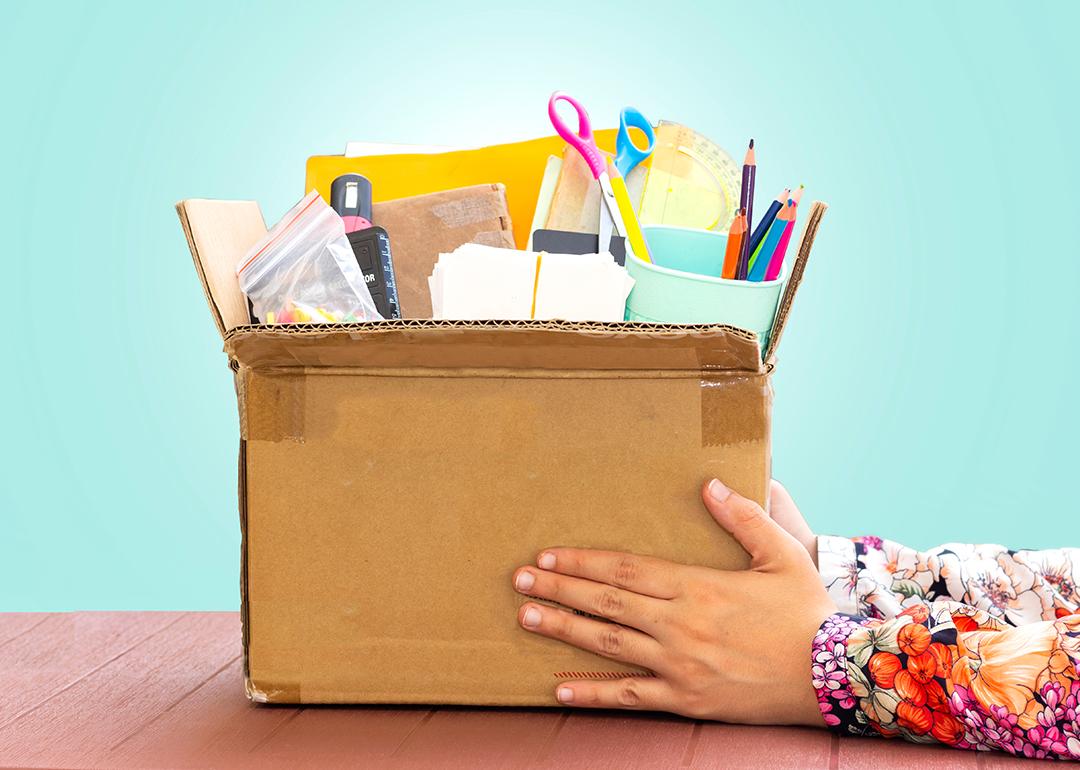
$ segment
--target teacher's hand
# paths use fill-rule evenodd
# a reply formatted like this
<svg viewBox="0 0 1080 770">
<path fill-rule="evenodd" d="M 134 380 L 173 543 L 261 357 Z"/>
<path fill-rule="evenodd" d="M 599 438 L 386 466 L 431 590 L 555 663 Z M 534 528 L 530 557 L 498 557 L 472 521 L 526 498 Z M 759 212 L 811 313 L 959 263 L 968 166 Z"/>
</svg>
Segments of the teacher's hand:
<svg viewBox="0 0 1080 770">
<path fill-rule="evenodd" d="M 517 618 L 524 629 L 654 673 L 654 677 L 630 676 L 614 680 L 564 682 L 557 687 L 556 699 L 569 706 L 670 711 L 692 717 L 742 723 L 823 725 L 810 675 L 812 639 L 823 620 L 837 610 L 822 586 L 806 544 L 788 532 L 757 505 L 714 480 L 702 487 L 703 502 L 717 522 L 737 539 L 751 556 L 750 570 L 723 571 L 630 554 L 554 547 L 540 553 L 536 567 L 523 567 L 514 572 L 514 587 L 520 592 L 605 618 L 607 622 L 533 602 L 523 604 Z"/>
</svg>

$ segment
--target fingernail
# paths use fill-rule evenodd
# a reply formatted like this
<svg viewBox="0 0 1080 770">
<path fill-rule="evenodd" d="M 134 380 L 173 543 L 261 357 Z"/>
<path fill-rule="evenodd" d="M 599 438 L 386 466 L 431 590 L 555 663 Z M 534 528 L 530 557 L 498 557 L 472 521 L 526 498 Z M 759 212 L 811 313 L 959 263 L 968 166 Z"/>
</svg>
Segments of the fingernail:
<svg viewBox="0 0 1080 770">
<path fill-rule="evenodd" d="M 535 583 L 535 578 L 530 572 L 524 571 L 516 576 L 515 585 L 516 589 L 520 591 L 527 591 L 531 589 Z"/>
<path fill-rule="evenodd" d="M 561 687 L 557 689 L 556 696 L 558 701 L 564 703 L 572 703 L 574 695 L 573 690 L 567 687 Z"/>
<path fill-rule="evenodd" d="M 554 569 L 556 564 L 556 558 L 554 554 L 547 552 L 540 554 L 538 561 L 538 566 L 543 569 L 548 570 Z"/>
<path fill-rule="evenodd" d="M 732 493 L 730 489 L 723 484 L 718 479 L 714 479 L 709 483 L 708 490 L 711 497 L 717 502 L 723 503 Z"/>
<path fill-rule="evenodd" d="M 525 612 L 522 619 L 522 623 L 525 627 L 534 628 L 540 625 L 541 618 L 541 614 L 539 610 L 533 607 L 529 607 Z"/>
</svg>

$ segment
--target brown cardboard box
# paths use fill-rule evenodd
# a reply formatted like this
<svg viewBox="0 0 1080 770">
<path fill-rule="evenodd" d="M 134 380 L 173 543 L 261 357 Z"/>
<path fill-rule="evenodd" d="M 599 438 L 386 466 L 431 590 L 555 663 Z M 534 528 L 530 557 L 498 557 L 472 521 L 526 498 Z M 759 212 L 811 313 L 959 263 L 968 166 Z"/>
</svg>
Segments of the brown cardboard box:
<svg viewBox="0 0 1080 770">
<path fill-rule="evenodd" d="M 515 624 L 522 598 L 510 588 L 511 572 L 549 545 L 566 545 L 623 550 L 724 569 L 745 566 L 747 556 L 711 519 L 697 498 L 700 482 L 714 476 L 763 503 L 770 474 L 771 350 L 764 365 L 755 336 L 732 327 L 542 322 L 440 322 L 413 320 L 339 326 L 251 327 L 233 272 L 238 259 L 266 230 L 255 203 L 189 200 L 177 207 L 234 375 L 240 414 L 239 504 L 243 539 L 241 581 L 246 684 L 249 696 L 258 702 L 552 705 L 556 682 L 569 677 L 604 677 L 630 668 L 528 633 Z M 770 343 L 779 341 L 824 205 L 813 205 Z"/>
</svg>

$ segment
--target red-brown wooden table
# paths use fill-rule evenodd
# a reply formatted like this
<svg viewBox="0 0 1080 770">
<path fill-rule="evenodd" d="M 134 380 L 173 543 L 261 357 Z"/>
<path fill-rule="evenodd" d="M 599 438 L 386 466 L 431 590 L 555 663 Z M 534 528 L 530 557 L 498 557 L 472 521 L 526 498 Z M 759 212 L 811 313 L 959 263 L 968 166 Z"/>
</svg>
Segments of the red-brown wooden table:
<svg viewBox="0 0 1080 770">
<path fill-rule="evenodd" d="M 697 722 L 664 715 L 532 709 L 506 709 L 254 706 L 245 698 L 242 685 L 239 617 L 236 613 L 89 612 L 66 614 L 0 614 L 0 766 L 65 768 L 340 767 L 564 768 L 722 768 L 767 767 L 900 769 L 1037 767 L 1035 763 L 995 754 L 979 754 L 872 739 L 839 739 L 822 730 L 748 727 Z"/>
</svg>

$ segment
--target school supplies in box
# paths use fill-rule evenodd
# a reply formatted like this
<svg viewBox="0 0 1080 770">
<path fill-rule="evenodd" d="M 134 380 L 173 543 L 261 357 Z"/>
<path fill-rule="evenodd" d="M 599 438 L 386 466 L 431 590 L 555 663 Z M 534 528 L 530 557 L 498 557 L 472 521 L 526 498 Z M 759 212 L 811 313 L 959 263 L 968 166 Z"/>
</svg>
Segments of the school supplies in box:
<svg viewBox="0 0 1080 770">
<path fill-rule="evenodd" d="M 401 318 L 390 240 L 387 233 L 382 227 L 370 225 L 368 227 L 351 232 L 347 236 L 357 261 L 363 273 L 365 281 L 376 307 L 383 318 Z"/>
<path fill-rule="evenodd" d="M 384 228 L 374 226 L 372 222 L 372 187 L 370 181 L 358 174 L 347 174 L 335 179 L 331 187 L 331 205 L 342 218 L 350 244 L 363 273 L 365 281 L 380 314 L 385 318 L 401 318 L 389 237 Z"/>
<path fill-rule="evenodd" d="M 463 244 L 472 242 L 513 249 L 514 243 L 505 190 L 500 184 L 485 184 L 376 203 L 373 207 L 374 221 L 388 233 L 393 250 L 393 264 L 401 318 L 431 318 L 432 310 L 427 280 L 440 253 L 450 252 Z M 378 184 L 372 187 L 377 192 Z"/>
<path fill-rule="evenodd" d="M 331 187 L 330 204 L 343 220 L 347 233 L 372 227 L 372 189 L 370 181 L 358 174 L 347 174 L 334 179 Z"/>
<path fill-rule="evenodd" d="M 616 142 L 615 166 L 620 176 L 627 178 L 631 171 L 652 154 L 655 143 L 655 134 L 652 126 L 640 110 L 632 107 L 627 107 L 620 111 L 620 122 Z M 639 147 L 634 141 L 630 132 L 630 128 L 635 128 L 642 132 L 646 141 L 645 147 Z"/>
<path fill-rule="evenodd" d="M 796 190 L 785 197 L 785 204 L 769 223 L 765 236 L 755 250 L 750 262 L 750 269 L 747 279 L 755 281 L 770 280 L 769 275 L 778 276 L 796 220 L 798 205 L 805 188 L 801 185 Z"/>
<path fill-rule="evenodd" d="M 735 279 L 746 238 L 747 222 L 745 209 L 740 209 L 728 232 L 721 277 L 728 279 Z"/>
<path fill-rule="evenodd" d="M 760 245 L 776 216 L 789 198 L 791 193 L 790 189 L 784 189 L 772 202 L 762 218 L 754 225 L 749 247 L 751 255 L 751 267 L 757 254 Z"/>
<path fill-rule="evenodd" d="M 786 316 L 785 301 L 798 287 L 825 204 L 814 202 L 799 244 L 798 254 L 774 279 L 766 281 L 729 280 L 721 277 L 728 235 L 704 229 L 654 226 L 644 228 L 654 256 L 654 263 L 645 263 L 628 254 L 627 269 L 636 282 L 627 300 L 626 320 L 653 323 L 724 323 L 752 331 L 760 340 L 763 356 L 767 358 L 775 346 L 780 319 Z"/>
<path fill-rule="evenodd" d="M 588 114 L 580 103 L 564 93 L 556 92 L 550 98 L 548 104 L 548 115 L 558 134 L 582 156 L 601 192 L 599 210 L 599 242 L 601 246 L 608 243 L 613 233 L 628 238 L 630 246 L 641 259 L 649 261 L 648 250 L 629 199 L 628 193 L 616 168 L 600 151 L 594 138 Z M 557 112 L 558 102 L 565 102 L 571 106 L 576 114 L 577 127 L 574 131 Z"/>
<path fill-rule="evenodd" d="M 774 251 L 770 256 L 767 265 L 763 268 L 756 267 L 750 280 L 773 280 L 779 275 L 794 228 L 797 209 L 797 202 L 793 199 L 789 199 L 788 204 L 783 212 L 777 217 L 776 226 L 783 222 L 784 226 L 780 239 Z"/>
<path fill-rule="evenodd" d="M 731 156 L 702 134 L 686 126 L 668 121 L 660 121 L 656 128 L 656 141 L 638 215 L 641 225 L 665 225 L 726 231 L 739 207 L 740 171 Z"/>
<path fill-rule="evenodd" d="M 448 254 L 441 254 L 428 281 L 435 320 L 537 320 L 558 319 L 572 321 L 622 321 L 626 298 L 634 283 L 625 270 L 618 266 L 605 254 L 568 255 L 520 251 L 467 244 Z"/>
<path fill-rule="evenodd" d="M 262 323 L 325 323 L 381 320 L 347 237 L 342 219 L 313 191 L 306 196 L 248 251 L 236 268 L 239 287 L 251 302 L 255 317 Z"/>
<path fill-rule="evenodd" d="M 753 226 L 753 203 L 755 191 L 756 167 L 754 148 L 754 140 L 751 138 L 745 158 L 742 172 L 740 206 L 740 211 L 745 212 L 746 220 L 748 229 Z M 739 279 L 746 279 L 748 275 L 750 257 L 749 240 L 744 238 L 741 245 L 740 256 L 735 276 Z"/>
</svg>

